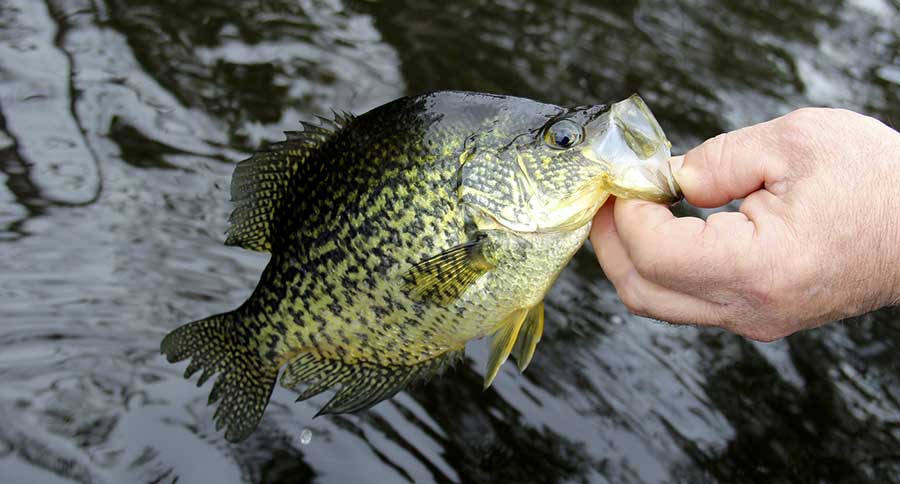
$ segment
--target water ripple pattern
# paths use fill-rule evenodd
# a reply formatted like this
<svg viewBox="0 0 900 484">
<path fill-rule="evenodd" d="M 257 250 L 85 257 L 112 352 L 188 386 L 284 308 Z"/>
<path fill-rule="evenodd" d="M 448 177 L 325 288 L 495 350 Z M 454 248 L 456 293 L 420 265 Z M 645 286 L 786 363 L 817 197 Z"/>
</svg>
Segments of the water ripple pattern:
<svg viewBox="0 0 900 484">
<path fill-rule="evenodd" d="M 324 397 L 295 405 L 292 393 L 278 388 L 258 431 L 236 446 L 215 431 L 205 396 L 157 353 L 162 335 L 184 322 L 235 307 L 250 293 L 267 258 L 222 244 L 230 206 L 228 189 L 233 164 L 261 145 L 331 109 L 362 112 L 401 95 L 437 89 L 461 89 L 508 93 L 564 104 L 606 103 L 640 91 L 680 151 L 721 131 L 764 120 L 802 105 L 834 105 L 866 112 L 896 126 L 900 115 L 900 6 L 895 0 L 788 2 L 696 1 L 555 2 L 515 0 L 442 2 L 335 0 L 185 0 L 3 0 L 0 4 L 0 474 L 5 482 L 92 483 L 169 482 L 900 482 L 900 314 L 888 309 L 764 346 L 713 330 L 673 327 L 628 315 L 587 248 L 568 267 L 546 301 L 546 333 L 526 374 L 505 365 L 491 390 L 481 391 L 481 373 L 488 355 L 484 343 L 471 344 L 467 362 L 448 375 L 411 389 L 363 413 L 311 419 Z"/>
</svg>

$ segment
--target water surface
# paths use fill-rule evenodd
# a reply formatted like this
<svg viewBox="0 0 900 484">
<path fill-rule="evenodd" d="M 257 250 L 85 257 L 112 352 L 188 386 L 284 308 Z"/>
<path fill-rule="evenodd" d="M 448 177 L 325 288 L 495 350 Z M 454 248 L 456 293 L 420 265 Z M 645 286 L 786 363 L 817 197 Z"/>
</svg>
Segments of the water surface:
<svg viewBox="0 0 900 484">
<path fill-rule="evenodd" d="M 437 89 L 463 89 L 520 95 L 567 105 L 615 101 L 640 91 L 680 153 L 707 137 L 807 105 L 841 106 L 870 114 L 896 126 L 900 114 L 900 6 L 895 0 L 625 2 L 547 1 L 372 2 L 362 1 L 1 0 L 0 5 L 0 476 L 14 483 L 269 482 L 900 482 L 900 313 L 886 310 L 763 346 L 716 330 L 671 327 L 628 315 L 587 248 L 578 255 L 548 296 L 546 333 L 525 376 L 505 365 L 491 390 L 481 391 L 486 345 L 470 345 L 468 361 L 451 373 L 359 414 L 310 419 L 328 395 L 295 405 L 292 393 L 278 387 L 258 431 L 244 443 L 229 444 L 214 430 L 207 386 L 198 390 L 157 353 L 162 335 L 184 322 L 235 307 L 247 297 L 266 261 L 265 256 L 223 246 L 232 166 L 261 144 L 332 108 L 360 113 L 399 96 Z"/>
</svg>

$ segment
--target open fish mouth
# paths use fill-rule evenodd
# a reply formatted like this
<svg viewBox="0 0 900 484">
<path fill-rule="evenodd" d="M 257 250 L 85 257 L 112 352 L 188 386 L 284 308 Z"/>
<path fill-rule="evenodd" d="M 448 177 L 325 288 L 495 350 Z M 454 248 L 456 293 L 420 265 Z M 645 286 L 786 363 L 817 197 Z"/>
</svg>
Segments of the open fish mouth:
<svg viewBox="0 0 900 484">
<path fill-rule="evenodd" d="M 675 180 L 669 163 L 671 145 L 659 124 L 642 99 L 636 94 L 623 101 L 613 104 L 605 115 L 607 117 L 604 130 L 590 142 L 590 153 L 592 157 L 606 164 L 609 170 L 604 174 L 605 188 L 614 195 L 627 198 L 638 198 L 651 201 L 674 204 L 684 198 L 680 188 Z"/>
</svg>

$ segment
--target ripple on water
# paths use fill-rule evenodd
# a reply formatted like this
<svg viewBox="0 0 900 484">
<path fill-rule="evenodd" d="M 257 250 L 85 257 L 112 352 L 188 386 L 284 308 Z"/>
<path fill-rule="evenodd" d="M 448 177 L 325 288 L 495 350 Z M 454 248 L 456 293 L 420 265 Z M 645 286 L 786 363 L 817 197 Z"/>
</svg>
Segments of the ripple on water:
<svg viewBox="0 0 900 484">
<path fill-rule="evenodd" d="M 579 254 L 548 296 L 546 332 L 527 374 L 506 365 L 489 391 L 480 390 L 487 353 L 483 342 L 471 345 L 469 361 L 453 371 L 357 415 L 311 419 L 326 397 L 296 404 L 292 393 L 278 388 L 258 431 L 242 444 L 228 444 L 215 429 L 206 393 L 181 377 L 185 364 L 169 365 L 157 354 L 161 336 L 183 322 L 232 308 L 247 298 L 268 258 L 223 245 L 232 165 L 260 144 L 331 108 L 361 112 L 405 93 L 445 88 L 506 92 L 566 104 L 606 102 L 640 91 L 681 151 L 706 137 L 807 104 L 839 105 L 898 120 L 896 4 L 880 1 L 782 2 L 768 10 L 753 2 L 620 2 L 601 7 L 592 2 L 383 2 L 337 1 L 185 3 L 144 0 L 7 0 L 0 8 L 0 417 L 0 474 L 25 482 L 277 482 L 516 481 L 630 482 L 783 481 L 900 482 L 900 407 L 897 314 L 889 310 L 789 338 L 775 345 L 760 345 L 712 330 L 673 327 L 628 315 L 588 251 Z"/>
</svg>

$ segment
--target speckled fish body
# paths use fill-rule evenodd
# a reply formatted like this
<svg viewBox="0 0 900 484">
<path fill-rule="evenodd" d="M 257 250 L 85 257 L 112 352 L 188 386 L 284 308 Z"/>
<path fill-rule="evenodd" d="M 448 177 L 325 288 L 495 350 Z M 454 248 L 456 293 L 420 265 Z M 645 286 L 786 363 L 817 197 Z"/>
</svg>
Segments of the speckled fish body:
<svg viewBox="0 0 900 484">
<path fill-rule="evenodd" d="M 568 109 L 520 98 L 461 92 L 440 92 L 395 100 L 358 117 L 342 115 L 305 128 L 237 165 L 231 188 L 236 205 L 227 243 L 273 254 L 254 293 L 239 309 L 182 326 L 168 335 L 161 346 L 171 362 L 191 358 L 186 376 L 203 369 L 200 383 L 220 372 L 209 399 L 220 403 L 215 418 L 230 440 L 240 440 L 252 432 L 262 414 L 280 368 L 285 367 L 280 384 L 291 389 L 302 385 L 301 400 L 331 388 L 340 388 L 320 413 L 350 412 L 369 407 L 461 357 L 467 340 L 493 335 L 486 387 L 511 353 L 524 371 L 543 330 L 543 297 L 587 236 L 591 217 L 610 194 L 673 202 L 678 194 L 667 165 L 669 145 L 646 106 L 635 96 L 621 103 Z"/>
</svg>

